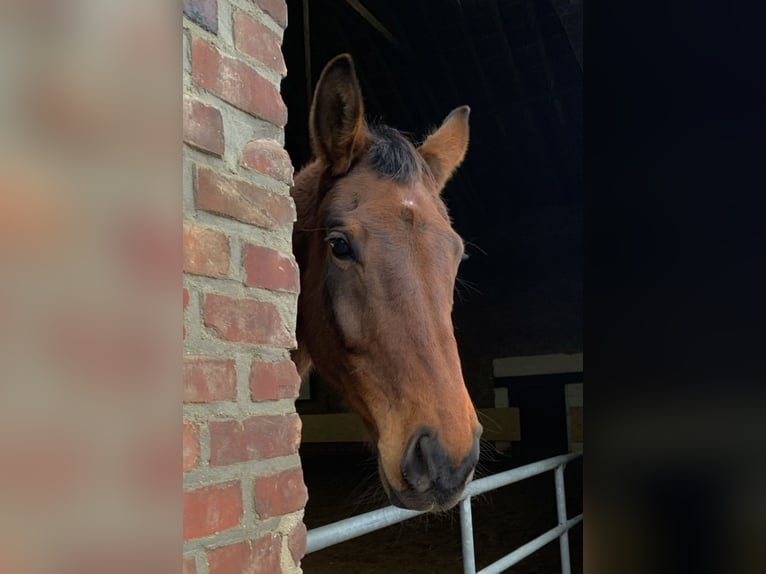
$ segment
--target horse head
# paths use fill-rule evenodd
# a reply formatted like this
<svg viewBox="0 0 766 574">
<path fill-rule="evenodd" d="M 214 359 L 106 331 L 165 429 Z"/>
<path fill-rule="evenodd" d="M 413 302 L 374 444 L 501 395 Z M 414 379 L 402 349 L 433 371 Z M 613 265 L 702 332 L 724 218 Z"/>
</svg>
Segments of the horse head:
<svg viewBox="0 0 766 574">
<path fill-rule="evenodd" d="M 440 192 L 467 152 L 469 107 L 457 107 L 419 148 L 391 127 L 368 125 L 365 120 L 362 94 L 350 56 L 341 54 L 325 67 L 316 88 L 310 114 L 310 137 L 314 159 L 296 175 L 292 192 L 299 213 L 294 235 L 294 248 L 301 272 L 297 335 L 299 347 L 293 357 L 302 375 L 313 366 L 323 378 L 333 382 L 366 425 L 377 448 L 380 479 L 392 503 L 405 508 L 442 511 L 456 505 L 473 474 L 479 455 L 479 439 L 482 429 L 464 383 L 451 317 L 455 279 L 465 246 L 453 227 Z"/>
</svg>

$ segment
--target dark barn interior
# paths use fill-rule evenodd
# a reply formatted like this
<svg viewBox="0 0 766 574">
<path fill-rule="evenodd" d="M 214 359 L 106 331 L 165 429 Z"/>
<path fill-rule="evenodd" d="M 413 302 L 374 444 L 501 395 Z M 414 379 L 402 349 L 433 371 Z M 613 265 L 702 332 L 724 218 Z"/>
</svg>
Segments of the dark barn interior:
<svg viewBox="0 0 766 574">
<path fill-rule="evenodd" d="M 466 384 L 477 407 L 493 407 L 495 397 L 492 358 L 582 352 L 583 248 L 582 97 L 582 6 L 578 0 L 288 0 L 289 22 L 282 47 L 289 72 L 281 87 L 289 112 L 285 144 L 297 170 L 310 159 L 307 126 L 311 92 L 326 61 L 346 51 L 354 58 L 368 117 L 388 123 L 420 142 L 455 106 L 470 105 L 471 141 L 466 159 L 443 193 L 456 230 L 466 242 L 469 258 L 462 263 L 453 316 Z M 461 572 L 458 523 L 455 515 L 414 521 L 305 557 L 305 572 Z M 370 455 L 348 446 L 304 445 L 301 452 L 310 496 L 305 519 L 309 528 L 383 504 L 382 494 L 369 495 L 376 481 Z M 555 524 L 552 478 L 546 475 L 497 492 L 475 503 L 486 513 L 486 535 L 476 534 L 479 568 Z M 488 473 L 561 452 L 563 423 L 558 405 L 566 380 L 554 377 L 547 382 L 525 381 L 509 394 L 512 406 L 519 406 L 522 441 L 538 442 L 542 449 L 511 448 L 512 458 L 500 454 L 486 463 Z M 297 402 L 301 413 L 343 411 L 342 403 L 318 381 L 312 381 L 311 400 Z M 513 568 L 512 572 L 555 572 L 559 569 L 557 544 L 552 544 Z M 568 470 L 571 513 L 579 510 L 579 467 Z M 572 531 L 572 571 L 581 572 L 581 527 Z M 323 469 L 349 467 L 348 459 L 367 461 L 344 477 L 340 473 L 323 474 Z M 397 546 L 407 538 L 415 539 L 416 555 Z M 483 550 L 481 539 L 498 547 Z"/>
</svg>

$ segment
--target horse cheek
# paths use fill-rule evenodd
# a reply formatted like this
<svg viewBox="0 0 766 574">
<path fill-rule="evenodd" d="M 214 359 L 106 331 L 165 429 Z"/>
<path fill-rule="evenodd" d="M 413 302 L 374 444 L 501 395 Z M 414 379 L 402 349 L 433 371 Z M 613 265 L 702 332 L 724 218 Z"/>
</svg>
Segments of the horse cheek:
<svg viewBox="0 0 766 574">
<path fill-rule="evenodd" d="M 336 325 L 338 329 L 340 338 L 340 343 L 345 350 L 352 351 L 363 347 L 365 339 L 361 309 L 362 299 L 356 289 L 347 286 L 334 298 L 333 307 Z"/>
</svg>

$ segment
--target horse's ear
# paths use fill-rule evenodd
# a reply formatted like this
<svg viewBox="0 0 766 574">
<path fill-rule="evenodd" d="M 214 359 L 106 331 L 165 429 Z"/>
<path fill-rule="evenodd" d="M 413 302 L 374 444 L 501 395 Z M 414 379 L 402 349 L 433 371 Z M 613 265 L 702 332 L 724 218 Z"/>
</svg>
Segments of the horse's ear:
<svg viewBox="0 0 766 574">
<path fill-rule="evenodd" d="M 329 165 L 332 175 L 343 175 L 366 147 L 368 137 L 364 121 L 364 110 L 362 96 L 351 56 L 346 53 L 336 57 L 326 65 L 317 84 L 310 113 L 310 138 L 314 156 Z"/>
<path fill-rule="evenodd" d="M 428 137 L 418 150 L 430 168 L 439 190 L 441 190 L 463 159 L 467 150 L 469 138 L 469 125 L 468 120 L 470 112 L 469 106 L 462 106 L 453 110 L 445 119 L 440 127 Z"/>
</svg>

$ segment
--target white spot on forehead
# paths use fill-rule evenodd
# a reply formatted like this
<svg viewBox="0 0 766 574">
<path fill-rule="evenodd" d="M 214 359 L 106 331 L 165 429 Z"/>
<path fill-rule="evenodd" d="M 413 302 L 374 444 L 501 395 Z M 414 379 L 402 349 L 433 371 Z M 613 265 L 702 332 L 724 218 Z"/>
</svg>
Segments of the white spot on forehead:
<svg viewBox="0 0 766 574">
<path fill-rule="evenodd" d="M 404 207 L 409 208 L 415 208 L 417 204 L 417 199 L 416 195 L 413 190 L 401 190 L 401 203 Z"/>
</svg>

